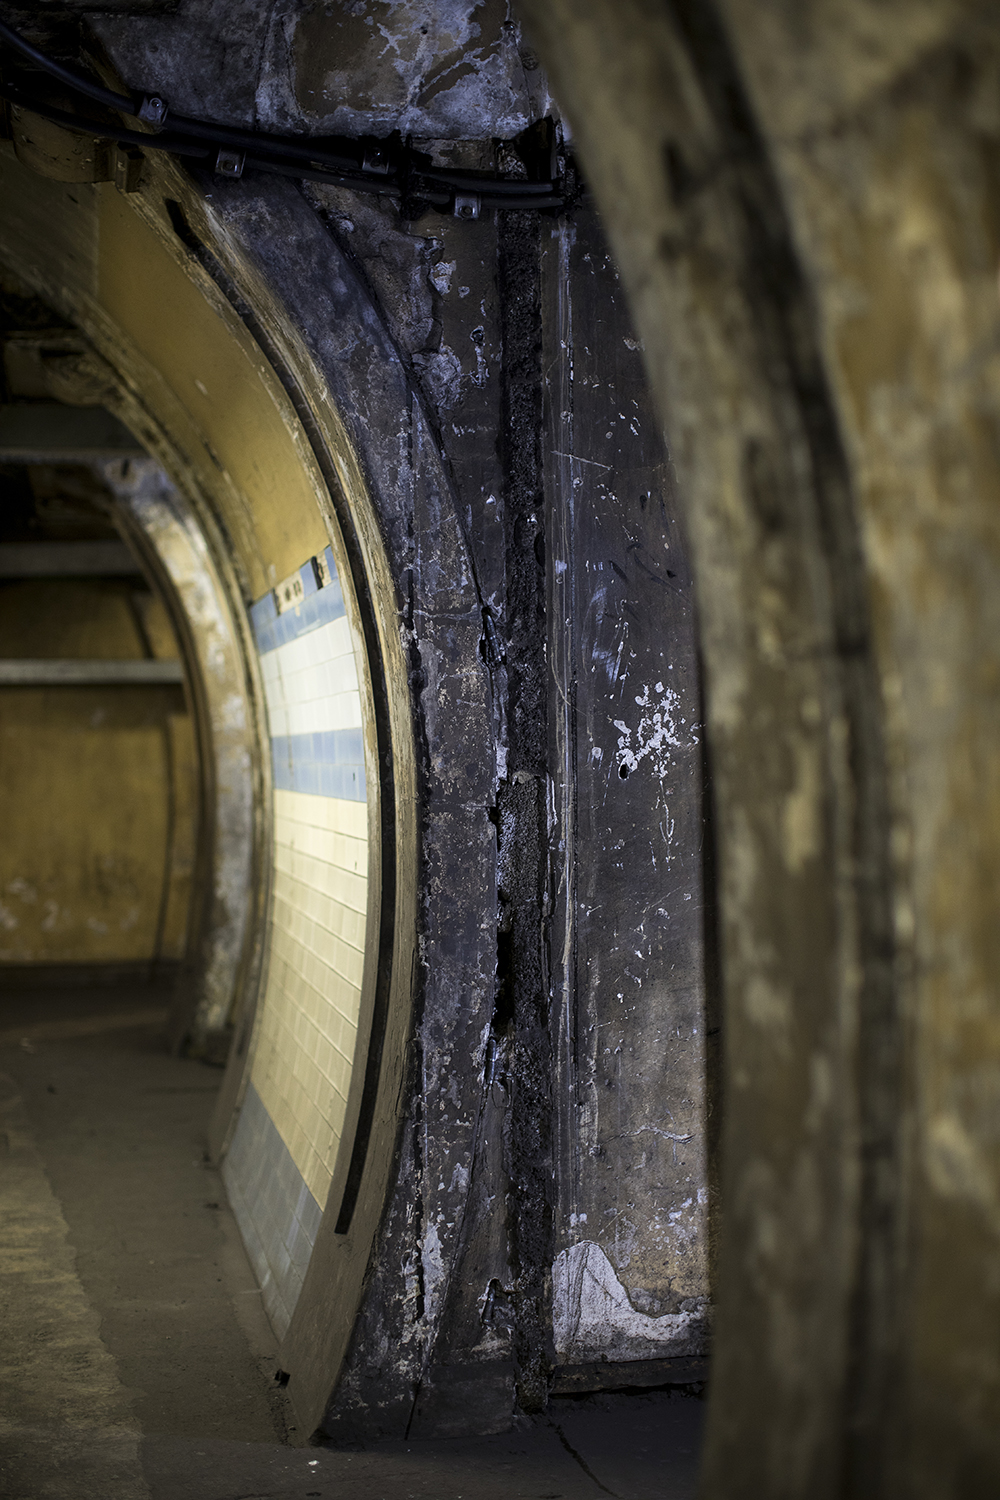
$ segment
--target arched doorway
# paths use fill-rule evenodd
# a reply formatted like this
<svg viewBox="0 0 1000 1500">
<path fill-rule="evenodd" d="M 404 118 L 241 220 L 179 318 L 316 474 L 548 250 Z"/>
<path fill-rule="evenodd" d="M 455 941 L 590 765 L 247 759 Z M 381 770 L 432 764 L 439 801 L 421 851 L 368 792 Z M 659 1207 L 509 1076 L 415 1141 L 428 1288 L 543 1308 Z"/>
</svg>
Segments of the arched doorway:
<svg viewBox="0 0 1000 1500">
<path fill-rule="evenodd" d="M 110 513 L 165 599 L 185 656 L 200 755 L 202 825 L 191 932 L 170 1025 L 176 1044 L 230 1056 L 213 1134 L 241 1229 L 305 1408 L 323 1409 L 342 1357 L 386 1191 L 409 1012 L 413 912 L 412 751 L 393 595 L 361 472 L 311 364 L 299 349 L 293 373 L 270 345 L 267 355 L 193 252 L 180 178 L 141 200 L 108 187 L 48 182 L 4 154 L 4 263 L 64 323 L 62 341 L 21 341 L 45 386 L 42 401 L 23 402 L 22 425 L 40 410 L 115 429 L 114 441 L 77 456 L 111 502 Z M 308 435 L 282 381 L 303 383 L 323 413 Z M 321 1319 L 317 1344 L 316 1300 L 332 1300 L 338 1317 Z M 309 1264 L 318 1245 L 323 1275 L 310 1293 Z M 288 1327 L 298 1304 L 299 1332 Z"/>
</svg>

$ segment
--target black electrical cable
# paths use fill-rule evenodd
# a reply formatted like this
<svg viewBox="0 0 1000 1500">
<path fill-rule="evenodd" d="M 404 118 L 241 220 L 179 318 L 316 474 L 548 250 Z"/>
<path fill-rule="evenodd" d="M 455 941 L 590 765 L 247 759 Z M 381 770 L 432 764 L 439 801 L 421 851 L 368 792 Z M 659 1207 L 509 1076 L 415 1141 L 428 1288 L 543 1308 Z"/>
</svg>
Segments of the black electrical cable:
<svg viewBox="0 0 1000 1500">
<path fill-rule="evenodd" d="M 95 122 L 51 105 L 5 80 L 0 80 L 0 95 L 19 107 L 72 131 L 121 144 L 161 150 L 174 154 L 195 158 L 206 158 L 214 153 L 210 145 L 200 145 L 182 138 L 172 138 L 167 132 L 153 137 L 145 133 L 113 125 Z"/>
<path fill-rule="evenodd" d="M 55 107 L 7 82 L 0 80 L 0 96 L 66 129 L 125 145 L 157 150 L 203 162 L 215 153 L 215 145 L 172 136 L 169 131 L 153 136 L 140 132 L 88 120 Z M 398 202 L 404 195 L 403 190 L 389 175 L 339 172 L 316 162 L 305 165 L 297 161 L 283 161 L 246 155 L 243 166 L 269 173 L 322 182 L 387 197 Z M 476 185 L 489 185 L 490 191 L 477 193 L 485 205 L 510 209 L 562 208 L 566 199 L 544 183 L 548 196 L 541 200 L 530 191 L 538 185 L 525 182 L 496 183 L 491 179 L 472 179 Z M 445 210 L 453 201 L 454 193 L 442 191 L 435 174 L 422 172 L 411 173 L 408 196 L 439 210 Z"/>
<path fill-rule="evenodd" d="M 158 150 L 196 160 L 203 160 L 216 154 L 214 146 L 182 139 L 172 139 L 166 132 L 153 138 L 144 133 L 84 120 L 80 117 L 46 104 L 5 81 L 0 81 L 0 96 L 41 117 L 65 128 L 101 139 L 111 140 L 119 144 Z M 325 170 L 305 171 L 299 163 L 283 163 L 246 157 L 245 165 L 262 171 L 329 182 L 363 191 L 376 192 L 398 199 L 401 195 L 399 189 L 381 177 L 354 177 Z M 446 202 L 449 195 L 440 194 L 441 201 Z"/>
<path fill-rule="evenodd" d="M 305 140 L 273 136 L 265 132 L 244 131 L 234 127 L 221 126 L 180 115 L 169 115 L 170 130 L 178 135 L 191 135 L 229 149 L 241 151 L 273 151 L 278 154 L 299 156 L 304 160 L 328 155 L 331 167 L 344 169 L 361 166 L 356 150 L 353 156 L 340 156 L 323 152 L 321 139 Z M 136 117 L 144 98 L 161 96 L 139 93 L 131 97 L 108 90 L 67 65 L 61 64 L 29 43 L 8 25 L 0 20 L 0 38 L 40 69 L 81 95 L 112 109 Z"/>
<path fill-rule="evenodd" d="M 170 129 L 174 134 L 195 136 L 223 147 L 240 151 L 274 151 L 279 154 L 300 156 L 305 160 L 324 154 L 321 140 L 304 141 L 204 122 L 181 115 L 170 115 Z M 29 43 L 8 25 L 0 20 L 0 38 L 37 67 L 82 96 L 111 109 L 137 118 L 143 99 L 160 96 L 141 93 L 132 97 L 114 92 L 88 78 L 75 69 L 60 63 Z M 334 168 L 361 167 L 355 156 L 331 156 L 330 163 Z"/>
<path fill-rule="evenodd" d="M 567 200 L 559 182 L 482 176 L 465 170 L 434 167 L 426 157 L 388 142 L 330 138 L 282 137 L 203 122 L 169 113 L 160 95 L 136 94 L 133 98 L 105 88 L 68 66 L 55 61 L 0 20 L 0 38 L 29 62 L 86 99 L 131 117 L 148 119 L 150 102 L 159 128 L 145 132 L 101 124 L 61 109 L 8 81 L 0 81 L 0 95 L 67 129 L 118 142 L 200 160 L 211 157 L 213 149 L 234 152 L 240 159 L 239 172 L 247 168 L 324 182 L 446 210 L 458 195 L 478 198 L 485 207 L 562 209 Z M 377 169 L 368 164 L 374 155 L 380 158 Z"/>
<path fill-rule="evenodd" d="M 398 202 L 403 196 L 400 188 L 384 177 L 339 175 L 325 169 L 311 169 L 300 164 L 283 164 L 270 159 L 256 159 L 247 154 L 244 167 L 272 174 L 289 176 L 304 180 L 321 182 L 388 197 Z M 451 195 L 441 194 L 439 202 L 432 202 L 432 207 L 447 207 Z"/>
<path fill-rule="evenodd" d="M 58 62 L 36 48 L 6 23 L 0 21 L 0 38 L 26 59 L 75 91 L 99 104 L 133 115 L 136 111 L 138 101 L 105 88 L 74 69 Z"/>
<path fill-rule="evenodd" d="M 205 123 L 172 114 L 168 116 L 170 128 L 177 134 L 193 136 L 214 143 L 225 149 L 271 153 L 298 158 L 305 162 L 315 159 L 326 157 L 333 169 L 361 168 L 360 154 L 357 150 L 351 155 L 342 155 L 324 151 L 321 139 L 305 141 L 271 135 L 265 132 L 242 131 L 234 128 Z"/>
<path fill-rule="evenodd" d="M 450 170 L 431 167 L 418 167 L 420 177 L 433 181 L 444 183 L 460 191 L 482 194 L 491 193 L 502 196 L 542 197 L 553 192 L 553 184 L 549 182 L 535 182 L 525 179 L 504 179 L 467 174 L 459 169 Z"/>
</svg>

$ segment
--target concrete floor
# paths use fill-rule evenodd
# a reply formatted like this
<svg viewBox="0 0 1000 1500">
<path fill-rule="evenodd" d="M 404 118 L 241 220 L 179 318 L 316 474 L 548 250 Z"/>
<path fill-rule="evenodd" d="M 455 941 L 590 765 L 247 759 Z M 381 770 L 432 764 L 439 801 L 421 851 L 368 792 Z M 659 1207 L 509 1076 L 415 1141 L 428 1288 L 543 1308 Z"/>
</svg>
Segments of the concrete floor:
<svg viewBox="0 0 1000 1500">
<path fill-rule="evenodd" d="M 554 1400 L 546 1417 L 527 1420 L 502 1437 L 386 1444 L 362 1453 L 297 1446 L 286 1403 L 274 1379 L 276 1347 L 217 1174 L 205 1157 L 204 1136 L 220 1074 L 198 1063 L 165 1055 L 157 1039 L 166 1004 L 154 989 L 0 992 L 0 1177 L 4 1210 L 0 1232 L 0 1491 L 6 1500 L 294 1500 L 587 1500 L 609 1494 L 624 1500 L 693 1500 L 702 1405 L 695 1397 L 665 1392 Z"/>
</svg>

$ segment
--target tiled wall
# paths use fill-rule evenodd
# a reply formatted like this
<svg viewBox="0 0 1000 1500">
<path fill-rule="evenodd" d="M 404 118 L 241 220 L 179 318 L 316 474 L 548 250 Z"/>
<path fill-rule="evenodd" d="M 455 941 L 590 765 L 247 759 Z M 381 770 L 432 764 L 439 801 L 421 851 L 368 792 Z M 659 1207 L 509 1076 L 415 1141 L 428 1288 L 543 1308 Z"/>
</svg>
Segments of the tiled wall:
<svg viewBox="0 0 1000 1500">
<path fill-rule="evenodd" d="M 249 1089 L 223 1170 L 229 1193 L 275 1329 L 282 1334 L 291 1316 L 327 1198 L 341 1136 L 354 1057 L 363 970 L 367 899 L 368 830 L 361 701 L 354 647 L 332 552 L 328 549 L 251 608 L 267 702 L 274 780 L 274 871 L 270 962 L 255 1036 Z"/>
<path fill-rule="evenodd" d="M 279 1336 L 286 1329 L 305 1276 L 322 1213 L 252 1083 L 244 1099 L 238 1125 L 223 1168 L 229 1196 L 250 1259 L 261 1286 L 265 1306 Z"/>
</svg>

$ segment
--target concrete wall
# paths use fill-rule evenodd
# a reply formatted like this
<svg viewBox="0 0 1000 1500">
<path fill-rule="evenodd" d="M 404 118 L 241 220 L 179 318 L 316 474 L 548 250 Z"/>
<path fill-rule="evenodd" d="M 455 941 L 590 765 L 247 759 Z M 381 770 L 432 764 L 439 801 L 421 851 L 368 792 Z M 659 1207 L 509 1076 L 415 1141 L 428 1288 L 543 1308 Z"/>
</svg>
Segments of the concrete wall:
<svg viewBox="0 0 1000 1500">
<path fill-rule="evenodd" d="M 595 215 L 581 213 L 543 237 L 544 343 L 548 421 L 545 449 L 550 530 L 551 773 L 557 788 L 558 828 L 567 845 L 548 857 L 559 872 L 552 938 L 556 1028 L 559 1209 L 553 1269 L 553 1336 L 560 1364 L 704 1354 L 709 1298 L 709 1126 L 706 971 L 701 700 L 691 581 L 675 486 L 619 280 Z"/>
<path fill-rule="evenodd" d="M 717 820 L 726 1064 L 719 1300 L 704 1496 L 967 1496 L 992 1494 L 1000 1482 L 998 1322 L 997 990 L 998 760 L 998 341 L 996 171 L 1000 134 L 997 9 L 986 4 L 887 5 L 858 0 L 710 4 L 527 0 L 522 9 L 572 123 L 627 286 L 662 415 L 672 433 L 697 582 Z"/>
</svg>

